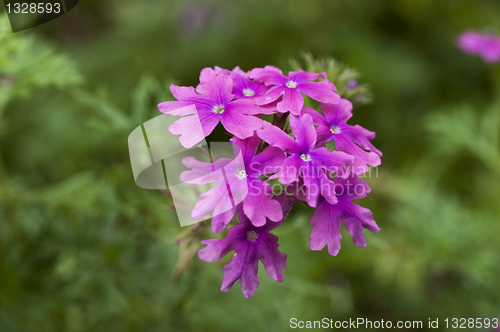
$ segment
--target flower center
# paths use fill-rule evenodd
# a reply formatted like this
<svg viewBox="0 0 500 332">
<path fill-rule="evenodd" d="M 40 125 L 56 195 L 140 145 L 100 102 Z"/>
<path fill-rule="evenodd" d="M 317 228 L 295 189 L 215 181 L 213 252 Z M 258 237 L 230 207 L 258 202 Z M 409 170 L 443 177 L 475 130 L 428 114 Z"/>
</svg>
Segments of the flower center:
<svg viewBox="0 0 500 332">
<path fill-rule="evenodd" d="M 255 95 L 255 94 L 254 90 L 248 88 L 244 88 L 246 89 L 242 89 L 244 90 L 242 91 L 244 96 L 251 97 Z"/>
<path fill-rule="evenodd" d="M 290 88 L 295 88 L 297 87 L 297 83 L 294 81 L 288 81 L 286 84 L 287 87 Z"/>
<path fill-rule="evenodd" d="M 299 157 L 302 159 L 302 160 L 307 162 L 311 160 L 311 157 L 309 155 L 303 154 Z"/>
<path fill-rule="evenodd" d="M 214 112 L 218 114 L 223 114 L 225 111 L 225 107 L 221 105 L 217 106 L 216 105 L 213 109 Z"/>
<path fill-rule="evenodd" d="M 331 127 L 330 130 L 333 134 L 339 134 L 341 131 L 341 129 L 337 127 Z"/>
<path fill-rule="evenodd" d="M 247 236 L 248 240 L 249 240 L 253 241 L 257 239 L 258 235 L 258 233 L 253 230 L 251 230 L 247 232 Z"/>
<path fill-rule="evenodd" d="M 243 179 L 247 177 L 247 174 L 245 170 L 244 169 L 240 169 L 239 171 L 238 169 L 237 176 L 241 179 Z"/>
</svg>

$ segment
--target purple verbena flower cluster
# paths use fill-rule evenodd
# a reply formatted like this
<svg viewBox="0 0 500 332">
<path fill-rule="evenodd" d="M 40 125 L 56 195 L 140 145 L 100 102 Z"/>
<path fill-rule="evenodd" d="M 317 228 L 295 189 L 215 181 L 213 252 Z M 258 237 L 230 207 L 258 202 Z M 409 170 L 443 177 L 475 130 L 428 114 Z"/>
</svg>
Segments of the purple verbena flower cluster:
<svg viewBox="0 0 500 332">
<path fill-rule="evenodd" d="M 296 200 L 302 200 L 315 209 L 310 220 L 311 227 L 310 246 L 312 250 L 321 250 L 327 245 L 330 255 L 337 255 L 340 249 L 342 220 L 357 246 L 366 247 L 363 228 L 373 232 L 379 231 L 371 211 L 356 204 L 352 200 L 363 198 L 370 192 L 370 188 L 360 177 L 369 171 L 369 166 L 378 167 L 382 153 L 370 143 L 376 134 L 358 125 L 347 124 L 352 115 L 352 103 L 338 95 L 335 85 L 327 79 L 326 73 L 290 72 L 287 77 L 277 67 L 267 66 L 246 72 L 237 67 L 231 71 L 217 67 L 202 69 L 200 76 L 200 83 L 196 88 L 171 85 L 170 89 L 176 100 L 158 104 L 161 112 L 181 117 L 169 127 L 171 134 L 180 135 L 179 141 L 186 148 L 194 147 L 213 131 L 219 122 L 234 137 L 230 138 L 235 158 L 220 158 L 210 163 L 199 162 L 195 157 L 184 157 L 183 164 L 189 169 L 181 174 L 180 180 L 194 185 L 217 183 L 214 187 L 200 195 L 190 216 L 195 219 L 212 218 L 212 232 L 222 232 L 237 213 L 240 224 L 231 227 L 226 238 L 201 241 L 207 245 L 198 252 L 199 259 L 209 262 L 218 261 L 231 251 L 235 252 L 231 260 L 223 269 L 222 291 L 228 291 L 239 278 L 244 297 L 252 297 L 260 283 L 257 277 L 258 261 L 262 262 L 268 275 L 279 282 L 284 280 L 282 269 L 286 269 L 286 255 L 278 250 L 278 238 L 269 232 L 283 223 Z M 304 107 L 304 94 L 319 103 L 321 112 L 309 107 Z M 274 115 L 272 123 L 262 119 L 262 115 Z M 335 151 L 330 151 L 331 142 L 335 144 Z"/>
<path fill-rule="evenodd" d="M 470 54 L 479 55 L 485 62 L 490 63 L 496 63 L 500 62 L 500 36 L 489 34 L 481 33 L 473 30 L 469 30 L 460 35 L 457 42 L 457 46 L 466 53 Z"/>
</svg>

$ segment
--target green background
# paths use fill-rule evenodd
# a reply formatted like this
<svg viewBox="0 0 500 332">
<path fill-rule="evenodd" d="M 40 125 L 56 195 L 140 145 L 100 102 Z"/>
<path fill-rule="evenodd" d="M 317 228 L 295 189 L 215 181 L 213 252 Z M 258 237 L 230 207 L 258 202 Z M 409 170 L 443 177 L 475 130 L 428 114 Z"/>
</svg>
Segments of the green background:
<svg viewBox="0 0 500 332">
<path fill-rule="evenodd" d="M 456 35 L 468 29 L 500 28 L 500 2 L 492 0 L 297 0 L 189 1 L 85 0 L 66 15 L 47 24 L 13 35 L 4 12 L 0 13 L 0 331 L 288 331 L 291 317 L 303 320 L 363 318 L 390 321 L 440 319 L 442 331 L 444 318 L 491 318 L 500 317 L 500 147 L 500 68 L 463 53 L 455 46 Z M 135 185 L 128 157 L 127 137 L 136 126 L 159 114 L 155 104 L 170 98 L 168 84 L 195 85 L 201 68 L 218 65 L 230 69 L 238 65 L 245 69 L 273 64 L 288 72 L 290 58 L 299 58 L 303 51 L 322 57 L 333 57 L 360 72 L 359 82 L 368 84 L 374 95 L 372 104 L 356 106 L 351 121 L 378 133 L 373 143 L 384 153 L 378 175 L 367 180 L 373 192 L 358 203 L 371 209 L 382 232 L 367 235 L 367 248 L 357 248 L 343 227 L 342 249 L 337 257 L 308 249 L 311 209 L 296 205 L 286 224 L 275 231 L 280 238 L 280 250 L 288 254 L 284 283 L 276 283 L 260 269 L 261 285 L 252 299 L 244 299 L 237 282 L 227 294 L 220 291 L 223 262 L 207 263 L 196 258 L 199 239 L 214 236 L 205 230 L 193 232 L 180 227 L 166 192 L 141 189 Z"/>
</svg>

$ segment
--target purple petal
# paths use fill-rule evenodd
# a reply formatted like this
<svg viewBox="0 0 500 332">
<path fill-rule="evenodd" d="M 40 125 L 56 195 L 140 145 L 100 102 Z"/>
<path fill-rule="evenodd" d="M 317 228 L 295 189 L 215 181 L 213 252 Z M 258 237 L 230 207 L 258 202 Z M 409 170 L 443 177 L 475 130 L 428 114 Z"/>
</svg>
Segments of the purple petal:
<svg viewBox="0 0 500 332">
<path fill-rule="evenodd" d="M 249 189 L 248 194 L 243 201 L 243 209 L 244 213 L 250 220 L 254 226 L 259 227 L 266 225 L 266 218 L 274 222 L 280 221 L 283 217 L 281 206 L 278 201 L 272 199 L 272 190 L 270 185 L 258 178 L 249 180 Z"/>
<path fill-rule="evenodd" d="M 289 121 L 291 129 L 294 135 L 297 142 L 301 148 L 301 153 L 306 154 L 313 149 L 316 143 L 316 137 L 317 139 L 316 131 L 314 127 L 312 118 L 309 114 L 305 114 L 300 117 L 294 116 L 290 116 Z"/>
<path fill-rule="evenodd" d="M 288 74 L 289 78 L 294 81 L 298 83 L 300 83 L 308 81 L 313 81 L 317 79 L 322 75 L 320 74 L 307 72 L 301 69 L 300 68 L 298 72 L 296 72 L 290 71 Z"/>
<path fill-rule="evenodd" d="M 335 104 L 331 104 L 325 103 L 321 104 L 320 108 L 324 115 L 328 123 L 328 127 L 334 126 L 338 126 L 346 123 L 348 119 L 352 118 L 352 112 L 353 106 L 350 101 L 345 99 L 341 99 L 339 103 Z"/>
<path fill-rule="evenodd" d="M 270 108 L 260 107 L 255 104 L 255 100 L 249 99 L 239 99 L 233 101 L 227 105 L 226 110 L 230 112 L 236 112 L 244 114 L 253 115 L 268 114 L 272 114 Z"/>
<path fill-rule="evenodd" d="M 219 214 L 214 215 L 212 218 L 211 226 L 212 232 L 217 233 L 223 231 L 232 219 L 233 218 L 235 213 L 235 209 L 233 208 L 229 210 Z"/>
<path fill-rule="evenodd" d="M 236 137 L 231 138 L 231 142 L 237 146 L 240 150 L 242 154 L 244 163 L 246 166 L 250 164 L 251 160 L 255 157 L 256 152 L 262 140 L 255 134 L 251 137 L 247 138 L 243 140 Z M 247 172 L 248 174 L 248 169 Z"/>
<path fill-rule="evenodd" d="M 310 224 L 312 228 L 310 236 L 310 246 L 311 250 L 319 251 L 323 249 L 326 244 L 328 247 L 328 253 L 333 256 L 337 255 L 341 247 L 341 217 L 339 212 L 334 205 L 329 204 L 325 199 L 319 205 L 310 218 Z"/>
<path fill-rule="evenodd" d="M 335 86 L 329 80 L 325 80 L 320 82 L 309 82 L 303 83 L 298 85 L 296 89 L 301 92 L 315 100 L 324 103 L 328 103 L 335 104 L 340 102 L 341 98 L 336 92 Z"/>
<path fill-rule="evenodd" d="M 337 150 L 344 152 L 354 157 L 352 165 L 352 170 L 354 174 L 359 175 L 363 174 L 369 171 L 367 164 L 375 167 L 381 164 L 380 156 L 373 152 L 368 152 L 362 149 L 351 140 L 349 136 L 345 136 L 341 134 L 337 134 L 339 135 L 334 135 L 334 139 Z"/>
<path fill-rule="evenodd" d="M 259 175 L 266 174 L 270 174 L 279 171 L 283 162 L 286 158 L 286 154 L 279 148 L 271 146 L 267 146 L 263 151 L 252 158 L 249 168 L 248 172 L 253 174 L 254 173 Z"/>
<path fill-rule="evenodd" d="M 271 145 L 279 148 L 285 152 L 292 154 L 299 154 L 301 153 L 299 144 L 290 136 L 283 131 L 279 128 L 264 121 L 263 129 L 257 131 L 257 135 L 262 139 Z"/>
<path fill-rule="evenodd" d="M 355 134 L 355 139 L 354 141 L 358 144 L 364 149 L 369 151 L 374 152 L 378 155 L 381 156 L 383 155 L 382 152 L 375 148 L 369 141 L 375 138 L 375 132 L 370 131 L 358 125 L 355 125 L 355 126 L 351 128 L 358 134 L 356 136 Z"/>
<path fill-rule="evenodd" d="M 267 86 L 274 85 L 280 85 L 284 84 L 284 80 L 287 78 L 282 74 L 282 72 L 279 68 L 272 66 L 267 66 L 263 68 L 255 68 L 249 72 L 249 77 L 257 81 L 262 82 Z"/>
<path fill-rule="evenodd" d="M 278 173 L 279 177 L 279 182 L 283 184 L 289 184 L 293 182 L 298 180 L 299 170 L 303 162 L 301 158 L 297 155 L 293 155 L 284 160 L 282 166 L 282 170 Z"/>
<path fill-rule="evenodd" d="M 227 237 L 223 239 L 214 239 L 202 240 L 201 243 L 208 245 L 198 251 L 198 257 L 202 260 L 208 262 L 213 262 L 221 260 L 225 256 L 230 252 L 234 250 L 238 247 L 238 242 L 241 238 L 246 236 L 246 231 L 242 225 L 235 225 L 230 229 Z"/>
<path fill-rule="evenodd" d="M 359 199 L 366 197 L 371 191 L 371 190 L 367 183 L 356 176 L 351 176 L 345 179 L 338 177 L 337 176 L 334 180 L 337 196 L 350 200 Z"/>
<path fill-rule="evenodd" d="M 224 69 L 220 70 L 217 74 L 212 68 L 204 68 L 200 74 L 200 85 L 204 94 L 214 102 L 220 105 L 227 105 L 231 101 L 233 97 L 232 92 L 233 83 L 229 71 Z"/>
<path fill-rule="evenodd" d="M 280 282 L 284 282 L 284 277 L 282 269 L 287 269 L 286 262 L 287 255 L 279 251 L 278 237 L 272 234 L 266 233 L 261 233 L 255 242 L 258 242 L 257 253 L 260 259 L 263 264 L 268 275 L 274 280 Z"/>
<path fill-rule="evenodd" d="M 354 158 L 346 153 L 337 151 L 332 152 L 326 148 L 323 147 L 310 151 L 309 154 L 313 161 L 315 166 L 326 169 L 330 172 L 335 173 L 343 177 L 347 177 L 349 174 L 348 169 L 344 166 L 347 164 L 351 164 Z"/>
<path fill-rule="evenodd" d="M 219 182 L 217 186 L 200 195 L 190 216 L 195 219 L 201 219 L 212 213 L 216 216 L 221 214 L 232 209 L 233 205 L 231 198 L 229 194 L 228 188 L 225 182 Z"/>
<path fill-rule="evenodd" d="M 226 130 L 240 139 L 244 139 L 253 136 L 255 131 L 262 128 L 263 124 L 262 120 L 256 117 L 250 115 L 246 115 L 236 112 L 231 112 L 227 111 L 222 114 L 222 124 Z"/>
<path fill-rule="evenodd" d="M 334 135 L 330 128 L 323 125 L 322 125 L 317 128 L 316 133 L 317 131 L 317 141 L 316 146 L 319 147 L 324 147 L 327 142 L 331 141 L 334 137 Z"/>
<path fill-rule="evenodd" d="M 170 125 L 168 129 L 174 135 L 181 135 L 179 141 L 183 147 L 190 148 L 200 142 L 214 130 L 220 120 L 220 116 L 214 113 L 212 114 L 201 113 L 184 117 L 181 118 Z"/>
<path fill-rule="evenodd" d="M 256 105 L 263 106 L 261 105 L 266 105 L 272 103 L 278 99 L 287 89 L 286 87 L 282 86 L 275 86 L 268 90 L 267 91 L 263 96 L 258 97 L 254 99 Z"/>
<path fill-rule="evenodd" d="M 316 126 L 326 126 L 328 127 L 329 125 L 324 116 L 314 109 L 310 107 L 304 107 L 301 112 L 301 115 L 306 114 L 310 115 L 311 116 L 313 120 L 313 124 Z"/>
<path fill-rule="evenodd" d="M 307 170 L 302 170 L 302 176 L 304 184 L 306 188 L 306 200 L 307 204 L 315 209 L 317 202 L 320 192 L 320 185 L 318 176 L 317 171 L 322 172 L 322 170 L 316 169 L 312 163 L 306 162 Z"/>
<path fill-rule="evenodd" d="M 304 99 L 301 93 L 296 89 L 290 88 L 286 88 L 285 92 L 284 90 L 283 100 L 277 104 L 277 108 L 278 112 L 283 113 L 289 112 L 294 115 L 299 116 L 304 104 Z"/>
</svg>

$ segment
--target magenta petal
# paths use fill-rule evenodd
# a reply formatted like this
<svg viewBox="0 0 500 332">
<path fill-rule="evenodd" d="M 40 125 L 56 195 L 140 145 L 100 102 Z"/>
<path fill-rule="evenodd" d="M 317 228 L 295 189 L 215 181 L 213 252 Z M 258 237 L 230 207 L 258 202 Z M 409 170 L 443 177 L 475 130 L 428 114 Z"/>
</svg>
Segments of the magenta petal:
<svg viewBox="0 0 500 332">
<path fill-rule="evenodd" d="M 204 68 L 200 74 L 200 84 L 202 92 L 209 98 L 214 102 L 221 105 L 227 105 L 231 101 L 233 97 L 232 93 L 233 83 L 230 75 L 230 71 L 223 69 L 221 69 L 217 74 L 214 69 L 210 68 Z"/>
<path fill-rule="evenodd" d="M 323 249 L 326 244 L 328 247 L 328 253 L 333 256 L 337 255 L 341 247 L 341 219 L 338 211 L 335 206 L 330 204 L 325 200 L 320 203 L 318 207 L 314 212 L 310 219 L 310 224 L 312 228 L 310 236 L 310 246 L 311 250 L 319 251 Z"/>
<path fill-rule="evenodd" d="M 283 100 L 277 104 L 277 108 L 278 112 L 283 113 L 289 112 L 294 115 L 299 116 L 304 104 L 304 99 L 301 93 L 297 89 L 287 88 L 284 92 Z"/>
<path fill-rule="evenodd" d="M 267 66 L 264 68 L 255 68 L 249 72 L 249 77 L 257 81 L 265 83 L 266 86 L 275 85 L 281 85 L 286 77 L 282 73 L 282 72 L 279 68 L 272 66 Z"/>
<path fill-rule="evenodd" d="M 188 101 L 169 101 L 163 102 L 158 104 L 158 108 L 160 112 L 178 116 L 184 116 L 197 113 L 197 111 L 195 103 Z"/>
<path fill-rule="evenodd" d="M 357 175 L 363 174 L 369 171 L 367 164 L 375 167 L 381 164 L 380 156 L 373 152 L 368 152 L 362 149 L 357 145 L 353 142 L 342 135 L 335 135 L 334 139 L 337 150 L 344 152 L 354 157 L 352 165 L 352 172 Z"/>
<path fill-rule="evenodd" d="M 305 114 L 300 117 L 294 116 L 290 116 L 289 121 L 291 129 L 293 133 L 298 144 L 300 145 L 302 153 L 307 153 L 312 150 L 313 150 L 316 143 L 317 134 L 313 124 L 312 116 Z"/>
<path fill-rule="evenodd" d="M 337 195 L 344 199 L 351 200 L 360 199 L 366 197 L 371 191 L 371 189 L 366 182 L 360 179 L 356 176 L 351 176 L 346 179 L 341 178 L 337 176 L 334 180 L 336 187 L 337 191 Z"/>
<path fill-rule="evenodd" d="M 279 251 L 278 237 L 272 234 L 264 233 L 260 235 L 257 251 L 261 261 L 263 264 L 268 275 L 273 279 L 279 282 L 284 282 L 284 277 L 282 269 L 287 269 L 286 262 L 287 255 Z"/>
<path fill-rule="evenodd" d="M 181 173 L 180 178 L 182 182 L 193 184 L 198 184 L 198 185 L 210 183 L 219 182 L 224 179 L 221 169 L 231 164 L 233 160 L 229 158 L 220 158 L 212 163 L 207 163 L 198 161 L 193 157 L 189 156 L 182 159 L 182 164 L 192 170 L 188 170 Z"/>
<path fill-rule="evenodd" d="M 286 154 L 280 149 L 272 146 L 268 146 L 260 153 L 253 158 L 251 163 L 249 172 L 255 173 L 259 175 L 265 174 L 269 174 L 274 173 L 279 171 L 283 162 L 286 158 Z"/>
<path fill-rule="evenodd" d="M 214 239 L 202 240 L 201 243 L 208 245 L 198 251 L 198 257 L 202 260 L 208 262 L 213 262 L 221 260 L 225 256 L 230 252 L 234 250 L 237 243 L 239 237 L 241 237 L 244 230 L 243 226 L 238 225 L 231 227 L 226 238 L 222 239 Z"/>
<path fill-rule="evenodd" d="M 243 294 L 245 298 L 249 298 L 253 296 L 259 285 L 259 278 L 257 277 L 258 267 L 258 261 L 254 261 L 256 262 L 249 263 L 242 269 L 240 282 L 241 284 L 241 289 Z"/>
<path fill-rule="evenodd" d="M 302 174 L 304 185 L 306 188 L 306 201 L 308 205 L 314 208 L 316 207 L 317 201 L 321 190 L 320 186 L 319 179 L 315 173 L 322 171 L 317 169 L 310 163 L 304 163 L 308 166 L 307 175 L 303 170 Z"/>
<path fill-rule="evenodd" d="M 253 136 L 255 131 L 262 128 L 263 124 L 262 120 L 256 117 L 250 115 L 246 115 L 236 112 L 232 112 L 226 111 L 222 116 L 222 124 L 226 130 L 240 139 L 244 139 Z"/>
<path fill-rule="evenodd" d="M 259 227 L 266 225 L 266 218 L 274 222 L 280 221 L 283 217 L 281 206 L 278 201 L 272 199 L 271 189 L 270 185 L 264 182 L 260 178 L 257 178 L 249 180 L 249 189 L 248 194 L 243 201 L 243 209 L 244 213 L 250 220 L 254 226 Z"/>
<path fill-rule="evenodd" d="M 337 204 L 338 200 L 336 195 L 335 186 L 335 182 L 333 182 L 329 176 L 324 173 L 326 172 L 321 171 L 320 174 L 320 179 L 321 195 L 331 204 Z"/>
<path fill-rule="evenodd" d="M 343 215 L 342 219 L 344 224 L 345 225 L 353 240 L 353 243 L 358 246 L 364 248 L 366 247 L 366 242 L 361 222 L 356 218 L 350 214 L 348 213 L 347 215 Z"/>
<path fill-rule="evenodd" d="M 347 164 L 351 164 L 354 158 L 346 153 L 337 151 L 332 152 L 326 148 L 322 147 L 311 151 L 309 153 L 316 167 L 320 167 L 334 173 L 334 172 L 343 177 L 346 177 L 350 174 L 345 166 Z"/>
<path fill-rule="evenodd" d="M 254 99 L 255 103 L 255 104 L 260 106 L 269 104 L 277 100 L 287 89 L 286 87 L 282 86 L 275 86 L 270 89 L 262 96 L 258 97 Z"/>
<path fill-rule="evenodd" d="M 230 112 L 236 112 L 244 114 L 253 115 L 268 114 L 272 114 L 268 108 L 260 107 L 255 104 L 255 100 L 249 99 L 241 99 L 233 101 L 227 105 L 226 110 Z"/>
<path fill-rule="evenodd" d="M 373 218 L 373 213 L 368 209 L 356 204 L 352 201 L 343 205 L 349 208 L 350 213 L 352 216 L 352 218 L 356 218 L 361 223 L 362 227 L 372 232 L 379 232 L 380 229 Z"/>
<path fill-rule="evenodd" d="M 336 92 L 335 86 L 329 80 L 325 80 L 320 82 L 308 82 L 297 85 L 297 90 L 313 99 L 323 103 L 327 103 L 336 104 L 340 102 L 341 98 Z"/>
<path fill-rule="evenodd" d="M 233 285 L 241 276 L 242 271 L 245 267 L 245 263 L 238 258 L 237 256 L 233 256 L 230 262 L 223 266 L 223 279 L 221 289 L 221 291 L 226 292 L 230 290 Z"/>
<path fill-rule="evenodd" d="M 181 135 L 179 141 L 183 147 L 190 148 L 200 142 L 213 131 L 220 119 L 220 115 L 214 114 L 200 114 L 200 117 L 196 114 L 181 118 L 170 125 L 168 130 L 174 135 Z"/>
<path fill-rule="evenodd" d="M 235 213 L 235 209 L 233 208 L 229 210 L 222 213 L 215 214 L 212 218 L 211 226 L 212 232 L 217 233 L 223 231 L 232 219 L 233 218 Z"/>
<path fill-rule="evenodd" d="M 335 104 L 331 104 L 325 103 L 321 104 L 320 108 L 324 115 L 330 127 L 331 126 L 337 126 L 345 123 L 352 117 L 352 113 L 353 105 L 349 100 L 343 99 L 339 103 Z"/>
<path fill-rule="evenodd" d="M 298 72 L 289 71 L 288 75 L 290 79 L 296 82 L 300 82 L 313 81 L 317 79 L 322 75 L 320 74 L 307 72 L 301 69 L 300 68 Z"/>
<path fill-rule="evenodd" d="M 257 131 L 257 135 L 266 142 L 273 146 L 277 147 L 286 152 L 292 154 L 299 154 L 301 153 L 299 144 L 289 135 L 279 128 L 267 122 L 264 122 L 263 129 Z"/>
<path fill-rule="evenodd" d="M 243 140 L 236 137 L 231 138 L 230 141 L 234 144 L 233 149 L 235 152 L 235 156 L 242 152 L 242 159 L 245 165 L 249 165 L 251 161 L 255 156 L 255 154 L 262 140 L 255 134 L 251 137 L 247 138 Z M 236 144 L 236 149 L 234 148 Z M 248 169 L 247 172 L 248 174 Z"/>
<path fill-rule="evenodd" d="M 297 155 L 292 155 L 283 162 L 281 171 L 278 173 L 280 177 L 279 179 L 280 183 L 285 184 L 289 184 L 293 182 L 298 180 L 299 170 L 303 162 L 301 158 Z"/>
<path fill-rule="evenodd" d="M 313 124 L 316 126 L 326 126 L 328 127 L 329 125 L 325 118 L 319 112 L 314 109 L 310 107 L 303 107 L 302 112 L 301 110 L 301 115 L 306 114 L 310 115 L 311 116 L 313 120 Z"/>
<path fill-rule="evenodd" d="M 200 195 L 191 214 L 192 218 L 196 219 L 200 219 L 204 218 L 213 213 L 213 217 L 221 214 L 232 209 L 233 205 L 228 189 L 226 182 L 219 182 L 217 186 Z"/>
<path fill-rule="evenodd" d="M 375 153 L 381 157 L 383 155 L 382 152 L 375 148 L 369 141 L 375 138 L 375 132 L 370 131 L 358 125 L 356 125 L 351 129 L 358 134 L 354 136 L 354 141 L 360 146 L 364 149 Z"/>
<path fill-rule="evenodd" d="M 327 142 L 331 141 L 334 137 L 334 135 L 330 129 L 331 128 L 322 125 L 318 127 L 316 131 L 317 133 L 317 142 L 316 146 L 319 147 L 324 147 Z"/>
</svg>

